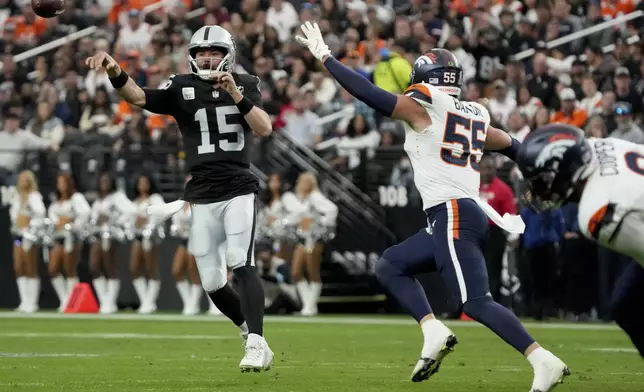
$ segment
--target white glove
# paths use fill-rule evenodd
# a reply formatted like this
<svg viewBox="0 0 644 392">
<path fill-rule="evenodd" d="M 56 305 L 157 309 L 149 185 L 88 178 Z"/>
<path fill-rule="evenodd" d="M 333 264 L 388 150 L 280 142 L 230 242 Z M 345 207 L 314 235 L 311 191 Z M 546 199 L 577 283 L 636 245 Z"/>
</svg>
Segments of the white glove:
<svg viewBox="0 0 644 392">
<path fill-rule="evenodd" d="M 296 35 L 295 39 L 304 46 L 308 47 L 313 56 L 322 61 L 323 57 L 331 54 L 329 47 L 324 42 L 321 32 L 317 23 L 312 23 L 307 21 L 303 24 L 300 27 L 305 36 Z"/>
</svg>

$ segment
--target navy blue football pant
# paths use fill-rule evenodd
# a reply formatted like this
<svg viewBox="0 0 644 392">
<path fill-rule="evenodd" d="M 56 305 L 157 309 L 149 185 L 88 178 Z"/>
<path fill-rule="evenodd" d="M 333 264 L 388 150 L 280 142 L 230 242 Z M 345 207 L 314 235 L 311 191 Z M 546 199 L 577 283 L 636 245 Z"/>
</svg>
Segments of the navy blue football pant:
<svg viewBox="0 0 644 392">
<path fill-rule="evenodd" d="M 641 309 L 644 302 L 644 268 L 636 262 L 632 261 L 624 270 L 621 275 L 615 283 L 612 302 L 612 316 L 619 326 L 627 333 L 642 357 L 644 357 L 644 314 Z"/>
<path fill-rule="evenodd" d="M 534 342 L 513 313 L 493 300 L 490 295 L 486 265 L 483 250 L 488 228 L 488 218 L 473 199 L 458 199 L 439 204 L 425 211 L 428 219 L 428 228 L 423 230 L 399 244 L 391 247 L 384 252 L 376 266 L 376 274 L 381 283 L 412 315 L 419 322 L 426 316 L 432 312 L 421 286 L 413 276 L 425 272 L 438 271 L 465 314 L 485 325 L 522 353 Z"/>
</svg>

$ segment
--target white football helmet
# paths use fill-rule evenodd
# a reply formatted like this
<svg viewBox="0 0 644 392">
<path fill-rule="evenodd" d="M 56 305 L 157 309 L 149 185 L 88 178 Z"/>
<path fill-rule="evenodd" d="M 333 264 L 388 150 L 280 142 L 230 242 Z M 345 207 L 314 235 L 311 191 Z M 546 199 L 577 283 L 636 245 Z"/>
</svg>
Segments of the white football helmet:
<svg viewBox="0 0 644 392">
<path fill-rule="evenodd" d="M 188 55 L 191 72 L 202 79 L 209 80 L 212 72 L 217 71 L 232 72 L 235 66 L 236 48 L 234 40 L 231 34 L 223 28 L 219 26 L 203 26 L 192 35 L 188 48 Z M 209 67 L 202 68 L 198 66 L 196 55 L 202 49 L 218 49 L 225 53 L 224 58 L 212 58 Z M 220 60 L 214 69 L 215 60 Z"/>
</svg>

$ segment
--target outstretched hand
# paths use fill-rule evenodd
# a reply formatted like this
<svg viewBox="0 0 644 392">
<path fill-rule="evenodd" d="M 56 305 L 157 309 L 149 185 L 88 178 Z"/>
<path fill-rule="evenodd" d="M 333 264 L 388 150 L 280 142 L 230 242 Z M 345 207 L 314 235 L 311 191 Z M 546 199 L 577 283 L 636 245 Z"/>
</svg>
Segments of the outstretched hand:
<svg viewBox="0 0 644 392">
<path fill-rule="evenodd" d="M 307 21 L 303 24 L 300 27 L 304 35 L 304 37 L 300 35 L 296 35 L 295 39 L 302 45 L 307 47 L 318 60 L 322 61 L 324 57 L 331 54 L 329 47 L 325 43 L 323 39 L 322 34 L 317 23 L 312 23 Z"/>
<path fill-rule="evenodd" d="M 91 69 L 98 71 L 103 67 L 107 72 L 109 77 L 113 78 L 117 76 L 121 73 L 121 69 L 117 61 L 104 51 L 99 51 L 93 56 L 89 57 L 85 60 L 85 64 Z"/>
</svg>

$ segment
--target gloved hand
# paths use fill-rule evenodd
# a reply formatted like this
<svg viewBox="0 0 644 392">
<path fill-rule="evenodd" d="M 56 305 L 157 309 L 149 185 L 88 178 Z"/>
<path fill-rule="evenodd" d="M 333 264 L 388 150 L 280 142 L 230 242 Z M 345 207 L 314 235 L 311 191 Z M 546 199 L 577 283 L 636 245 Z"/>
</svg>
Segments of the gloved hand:
<svg viewBox="0 0 644 392">
<path fill-rule="evenodd" d="M 317 23 L 312 23 L 307 21 L 300 26 L 304 36 L 296 35 L 295 39 L 302 45 L 307 47 L 316 58 L 321 61 L 325 56 L 330 55 L 331 52 L 329 48 L 324 42 L 321 32 Z"/>
</svg>

